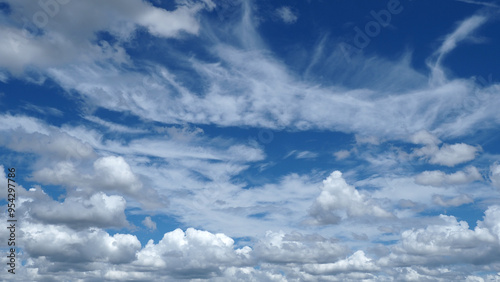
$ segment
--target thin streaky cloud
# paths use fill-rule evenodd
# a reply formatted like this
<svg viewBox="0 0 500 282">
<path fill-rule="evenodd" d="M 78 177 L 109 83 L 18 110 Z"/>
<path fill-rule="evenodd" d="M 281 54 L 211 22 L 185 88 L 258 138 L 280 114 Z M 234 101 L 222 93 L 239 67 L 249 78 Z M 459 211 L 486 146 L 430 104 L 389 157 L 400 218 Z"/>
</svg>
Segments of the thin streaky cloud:
<svg viewBox="0 0 500 282">
<path fill-rule="evenodd" d="M 480 1 L 466 0 L 455 0 L 457 1 L 472 4 L 480 5 L 488 7 L 499 8 L 500 6 L 494 2 L 484 2 Z"/>
</svg>

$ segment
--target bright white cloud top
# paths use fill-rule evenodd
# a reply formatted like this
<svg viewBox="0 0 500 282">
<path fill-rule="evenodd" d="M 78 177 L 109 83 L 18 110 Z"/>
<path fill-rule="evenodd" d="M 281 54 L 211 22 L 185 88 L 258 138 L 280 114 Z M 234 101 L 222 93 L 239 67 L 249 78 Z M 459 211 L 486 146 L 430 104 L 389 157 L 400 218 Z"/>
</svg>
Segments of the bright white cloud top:
<svg viewBox="0 0 500 282">
<path fill-rule="evenodd" d="M 500 281 L 500 89 L 498 3 L 474 1 L 331 1 L 192 0 L 162 1 L 132 0 L 128 1 L 4 0 L 0 2 L 0 165 L 2 220 L 9 227 L 9 205 L 15 203 L 15 229 L 0 228 L 2 281 L 478 281 Z M 8 190 L 9 179 L 15 180 L 15 200 Z M 15 236 L 15 251 L 7 242 Z"/>
</svg>

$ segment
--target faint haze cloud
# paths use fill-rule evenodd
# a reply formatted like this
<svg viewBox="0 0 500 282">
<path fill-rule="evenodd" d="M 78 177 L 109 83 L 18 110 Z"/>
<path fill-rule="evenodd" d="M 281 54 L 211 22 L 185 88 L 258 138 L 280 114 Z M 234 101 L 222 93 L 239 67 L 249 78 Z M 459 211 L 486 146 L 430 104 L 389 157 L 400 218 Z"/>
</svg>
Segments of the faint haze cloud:
<svg viewBox="0 0 500 282">
<path fill-rule="evenodd" d="M 276 14 L 280 17 L 283 22 L 287 24 L 291 24 L 295 23 L 298 19 L 298 18 L 297 14 L 293 12 L 291 8 L 287 6 L 284 6 L 277 9 L 276 10 Z"/>
<path fill-rule="evenodd" d="M 142 222 L 142 224 L 148 228 L 148 229 L 152 230 L 156 230 L 157 227 L 155 222 L 150 218 L 152 217 L 147 216 Z"/>
<path fill-rule="evenodd" d="M 337 160 L 340 160 L 348 158 L 350 156 L 351 152 L 347 150 L 341 150 L 339 151 L 338 151 L 333 154 Z"/>
</svg>

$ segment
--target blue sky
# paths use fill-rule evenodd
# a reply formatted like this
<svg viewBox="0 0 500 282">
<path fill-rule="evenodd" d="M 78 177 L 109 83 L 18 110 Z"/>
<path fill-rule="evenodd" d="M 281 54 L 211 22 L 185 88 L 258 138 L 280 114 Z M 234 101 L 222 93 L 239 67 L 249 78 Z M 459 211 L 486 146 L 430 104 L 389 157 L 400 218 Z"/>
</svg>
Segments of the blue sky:
<svg viewBox="0 0 500 282">
<path fill-rule="evenodd" d="M 116 281 L 361 281 L 497 281 L 500 273 L 500 126 L 499 1 L 414 1 L 406 0 L 368 1 L 218 1 L 212 0 L 138 1 L 0 0 L 0 157 L 5 184 L 9 168 L 16 168 L 17 263 L 15 276 L 3 270 L 0 277 L 16 281 Z M 2 193 L 0 204 L 7 210 L 7 192 Z M 10 236 L 5 228 L 0 231 L 1 239 Z"/>
</svg>

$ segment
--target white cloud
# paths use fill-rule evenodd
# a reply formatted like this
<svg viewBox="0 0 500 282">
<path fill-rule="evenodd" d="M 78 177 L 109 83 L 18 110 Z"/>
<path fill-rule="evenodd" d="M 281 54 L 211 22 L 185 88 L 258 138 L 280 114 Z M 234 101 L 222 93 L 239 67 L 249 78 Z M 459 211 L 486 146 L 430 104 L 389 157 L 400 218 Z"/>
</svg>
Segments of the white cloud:
<svg viewBox="0 0 500 282">
<path fill-rule="evenodd" d="M 172 276 L 179 278 L 203 278 L 218 274 L 226 267 L 231 266 L 243 265 L 248 262 L 252 251 L 249 247 L 244 247 L 239 249 L 235 249 L 234 240 L 223 234 L 215 234 L 190 228 L 183 232 L 180 228 L 166 234 L 156 245 L 151 239 L 142 250 L 137 253 L 137 259 L 132 265 L 153 271 L 165 272 Z"/>
<path fill-rule="evenodd" d="M 446 207 L 451 207 L 449 206 L 455 207 L 474 202 L 473 198 L 467 195 L 462 194 L 462 195 L 447 199 L 440 195 L 434 195 L 433 198 L 434 203 L 438 205 Z"/>
<path fill-rule="evenodd" d="M 108 46 L 110 55 L 99 57 L 98 61 L 82 59 L 72 64 L 54 66 L 44 73 L 52 78 L 67 91 L 76 91 L 93 105 L 121 111 L 129 111 L 143 118 L 169 123 L 187 123 L 214 124 L 224 126 L 240 125 L 273 128 L 289 128 L 302 130 L 313 128 L 352 132 L 368 136 L 404 139 L 423 128 L 447 136 L 459 136 L 483 127 L 486 121 L 492 121 L 500 102 L 495 98 L 493 89 L 477 89 L 477 84 L 472 80 L 451 80 L 435 87 L 428 87 L 426 76 L 412 69 L 409 56 L 393 62 L 377 58 L 362 58 L 349 63 L 344 62 L 344 55 L 340 50 L 318 52 L 315 67 L 319 68 L 325 77 L 339 77 L 339 86 L 345 76 L 353 81 L 354 88 L 337 87 L 335 80 L 323 87 L 313 80 L 296 79 L 300 74 L 291 73 L 286 65 L 269 55 L 264 45 L 255 30 L 255 22 L 248 20 L 251 16 L 251 5 L 246 3 L 242 6 L 244 17 L 240 23 L 232 25 L 234 34 L 240 34 L 250 46 L 262 47 L 255 49 L 239 49 L 217 40 L 217 36 L 202 40 L 201 44 L 212 50 L 213 58 L 207 62 L 185 55 L 181 52 L 175 53 L 176 59 L 184 65 L 192 75 L 184 76 L 180 73 L 174 74 L 164 66 L 150 63 L 149 74 L 134 72 L 127 68 L 122 68 L 110 58 L 116 57 L 128 60 L 119 46 Z M 113 34 L 121 34 L 126 39 L 137 24 L 134 20 L 144 15 L 167 13 L 161 9 L 139 1 L 132 1 L 123 7 L 113 2 L 106 7 L 116 12 L 116 17 L 104 16 L 105 12 L 94 13 L 94 2 L 77 3 L 73 1 L 60 9 L 67 12 L 78 9 L 76 23 L 61 24 L 71 22 L 63 11 L 50 20 L 54 23 L 54 32 L 59 31 L 68 42 L 79 42 L 93 37 L 96 30 L 109 30 Z M 179 28 L 189 29 L 191 19 L 196 17 L 203 7 L 210 9 L 214 5 L 197 3 L 188 5 L 180 5 L 178 9 L 170 12 L 182 14 L 188 9 Z M 447 113 L 463 109 L 460 101 L 470 98 L 476 100 L 477 95 L 485 97 L 478 102 L 479 111 L 461 112 L 459 118 L 442 123 Z M 198 81 L 207 82 L 201 92 L 188 88 L 194 75 Z M 87 49 L 104 49 L 81 43 L 77 54 L 88 54 Z M 23 13 L 32 14 L 40 7 L 25 1 L 30 8 Z M 157 27 L 149 29 L 154 33 L 166 28 L 160 20 Z M 129 14 L 133 15 L 131 24 L 125 20 Z M 92 22 L 88 28 L 80 22 Z M 152 77 L 155 83 L 143 83 Z M 58 49 L 53 53 L 62 58 Z M 12 34 L 19 34 L 20 30 L 13 30 Z M 397 91 L 399 95 L 388 95 Z M 463 33 L 458 27 L 457 34 Z"/>
<path fill-rule="evenodd" d="M 53 168 L 44 168 L 33 172 L 33 179 L 42 183 L 60 185 L 71 187 L 75 186 L 92 190 L 105 189 L 109 191 L 118 191 L 129 195 L 133 195 L 137 196 L 141 193 L 147 192 L 143 187 L 143 185 L 138 176 L 133 173 L 130 166 L 122 156 L 109 156 L 99 158 L 93 162 L 93 174 L 85 174 L 81 171 L 71 162 L 66 161 L 57 163 Z"/>
<path fill-rule="evenodd" d="M 96 179 L 100 179 L 100 186 L 112 190 L 124 190 L 131 194 L 139 193 L 142 187 L 142 184 L 138 178 L 131 170 L 129 164 L 125 161 L 123 157 L 119 156 L 109 156 L 97 159 L 94 163 L 94 169 L 96 173 Z"/>
<path fill-rule="evenodd" d="M 153 35 L 167 38 L 180 36 L 184 33 L 197 35 L 200 25 L 196 16 L 202 9 L 211 9 L 215 6 L 210 0 L 203 3 L 185 2 L 172 11 L 155 7 L 147 2 L 137 0 L 124 2 L 114 0 L 107 2 L 104 7 L 100 1 L 87 1 L 83 2 L 71 1 L 63 4 L 55 1 L 7 1 L 12 11 L 10 18 L 14 26 L 3 26 L 0 32 L 4 48 L 0 48 L 0 65 L 15 74 L 20 74 L 26 66 L 34 66 L 44 68 L 58 66 L 65 63 L 80 62 L 88 62 L 111 59 L 121 63 L 129 61 L 120 43 L 129 39 L 138 26 L 144 27 Z M 111 45 L 105 42 L 93 43 L 96 33 L 101 31 L 108 31 L 120 40 L 117 44 Z M 41 36 L 34 36 L 22 28 L 39 28 L 45 30 Z M 25 21 L 24 26 L 21 19 Z"/>
<path fill-rule="evenodd" d="M 131 141 L 125 146 L 116 142 L 111 141 L 106 144 L 108 149 L 118 153 L 129 153 L 145 155 L 170 159 L 198 159 L 241 162 L 246 161 L 258 161 L 264 159 L 265 155 L 262 149 L 250 145 L 238 144 L 231 144 L 232 142 L 228 140 L 216 139 L 209 140 L 204 138 L 197 138 L 190 142 L 177 142 L 179 140 L 163 138 L 139 138 Z M 203 142 L 207 142 L 202 146 Z"/>
<path fill-rule="evenodd" d="M 357 134 L 355 135 L 356 143 L 359 144 L 366 144 L 379 145 L 380 143 L 380 141 L 378 137 L 374 136 L 364 136 Z"/>
<path fill-rule="evenodd" d="M 219 280 L 222 281 L 226 280 L 249 281 L 255 282 L 260 281 L 271 281 L 282 282 L 286 281 L 286 277 L 282 274 L 276 271 L 260 270 L 253 267 L 228 267 L 224 272 L 224 278 L 218 279 L 214 279 L 215 281 Z"/>
<path fill-rule="evenodd" d="M 491 181 L 492 184 L 497 187 L 500 188 L 500 164 L 496 163 L 494 163 L 494 164 L 490 166 L 490 173 L 489 177 Z"/>
<path fill-rule="evenodd" d="M 460 163 L 467 162 L 474 159 L 477 153 L 481 149 L 462 143 L 458 143 L 451 145 L 445 144 L 433 155 L 431 157 L 429 162 L 433 164 L 437 164 L 449 166 L 453 166 Z"/>
<path fill-rule="evenodd" d="M 427 158 L 431 164 L 437 164 L 452 167 L 459 164 L 473 160 L 476 157 L 477 153 L 481 151 L 481 147 L 475 147 L 464 143 L 448 144 L 443 144 L 440 148 L 435 143 L 431 143 L 436 141 L 429 141 L 424 147 L 414 150 L 414 155 L 422 157 Z"/>
<path fill-rule="evenodd" d="M 170 127 L 162 131 L 167 136 L 121 140 L 81 127 L 64 126 L 56 129 L 30 117 L 0 115 L 1 144 L 12 150 L 37 154 L 32 180 L 64 186 L 69 193 L 63 203 L 45 199 L 40 189 L 31 190 L 21 197 L 32 194 L 31 212 L 26 215 L 21 238 L 27 241 L 25 269 L 34 275 L 24 281 L 63 280 L 135 279 L 144 281 L 190 279 L 277 281 L 360 280 L 398 277 L 395 272 L 404 272 L 403 279 L 431 279 L 445 275 L 447 270 L 408 265 L 417 264 L 432 265 L 449 263 L 449 258 L 477 264 L 494 262 L 487 266 L 498 270 L 499 209 L 492 206 L 474 230 L 452 217 L 441 216 L 442 222 L 423 227 L 434 218 L 408 218 L 409 210 L 433 203 L 447 207 L 470 203 L 477 195 L 459 194 L 455 191 L 417 185 L 461 184 L 482 179 L 475 166 L 450 174 L 439 171 L 424 172 L 415 178 L 372 178 L 380 190 L 359 190 L 347 184 L 338 170 L 324 181 L 319 197 L 314 173 L 308 176 L 291 174 L 255 188 L 236 177 L 254 162 L 266 160 L 264 149 L 254 144 L 203 136 L 200 129 L 187 130 Z M 358 144 L 382 145 L 388 139 L 405 140 L 422 146 L 415 154 L 434 164 L 453 166 L 473 160 L 480 149 L 463 143 L 441 145 L 439 138 L 462 136 L 475 130 L 498 124 L 498 84 L 484 89 L 468 79 L 444 81 L 438 86 L 427 84 L 427 77 L 413 69 L 408 59 L 393 62 L 375 57 L 345 64 L 342 54 L 330 48 L 319 48 L 306 76 L 295 73 L 267 50 L 257 36 L 253 36 L 249 1 L 242 4 L 244 19 L 231 31 L 246 39 L 241 49 L 218 41 L 216 27 L 196 42 L 210 50 L 211 57 L 205 61 L 166 44 L 189 76 L 149 62 L 136 62 L 125 53 L 124 46 L 139 25 L 154 36 L 168 38 L 199 33 L 202 27 L 198 22 L 200 10 L 213 8 L 213 3 L 179 2 L 176 10 L 167 11 L 142 1 L 100 3 L 73 1 L 52 18 L 40 36 L 26 36 L 16 24 L 0 29 L 4 44 L 0 48 L 1 65 L 15 73 L 28 65 L 38 67 L 40 74 L 49 76 L 71 94 L 80 95 L 90 108 L 102 107 L 135 115 L 143 122 L 212 124 L 218 126 L 251 126 L 292 130 L 323 129 L 354 133 Z M 161 198 L 157 195 L 172 197 L 172 206 L 162 210 L 191 226 L 199 226 L 229 235 L 192 229 L 168 232 L 157 244 L 151 241 L 142 249 L 135 236 L 122 234 L 109 235 L 106 231 L 86 226 L 126 226 L 124 211 L 129 201 Z M 443 57 L 482 23 L 478 19 L 465 22 L 446 39 L 438 55 Z M 11 1 L 14 13 L 8 16 L 14 21 L 39 10 L 37 2 Z M 462 112 L 454 119 L 444 116 L 451 111 L 463 109 L 457 101 L 476 97 L 476 93 L 486 99 L 478 101 L 478 111 Z M 309 208 L 315 224 L 339 223 L 335 226 L 306 226 L 309 230 L 337 237 L 293 233 L 293 228 L 302 228 Z M 113 132 L 143 133 L 87 114 L 87 119 Z M 119 43 L 92 42 L 97 31 L 110 32 Z M 253 250 L 234 243 L 235 234 L 257 240 Z M 490 168 L 492 185 L 500 186 L 499 170 L 496 164 Z M 369 241 L 348 241 L 353 231 L 362 230 Z M 319 70 L 334 81 L 322 83 L 310 78 Z M 399 239 L 399 230 L 414 225 L 414 229 L 403 232 L 395 247 L 377 245 Z M 135 63 L 149 64 L 144 73 L 130 71 Z M 392 226 L 373 233 L 375 220 Z M 347 77 L 356 85 L 339 87 L 336 81 Z M 296 158 L 318 156 L 310 151 L 294 152 Z M 150 216 L 141 223 L 152 230 L 157 226 Z M 339 159 L 348 157 L 349 151 L 339 151 L 334 155 Z M 104 194 L 98 190 L 115 191 L 128 197 Z M 201 90 L 188 87 L 194 76 Z M 460 274 L 482 267 L 466 265 Z M 270 232 L 262 239 L 263 230 L 277 230 L 282 227 L 284 232 Z M 388 209 L 399 201 L 404 211 Z M 379 164 L 390 164 L 394 160 L 380 158 Z M 370 258 L 391 253 L 379 262 Z M 357 251 L 347 257 L 346 248 Z M 153 83 L 145 83 L 146 78 L 153 78 Z M 347 247 L 336 240 L 345 240 Z M 17 51 L 25 52 L 23 59 Z M 342 74 L 334 76 L 337 68 Z"/>
<path fill-rule="evenodd" d="M 347 150 L 341 150 L 336 152 L 335 151 L 334 155 L 337 160 L 340 160 L 348 158 L 350 156 L 351 152 Z"/>
<path fill-rule="evenodd" d="M 433 54 L 437 57 L 433 65 L 429 62 L 429 66 L 431 67 L 433 80 L 439 83 L 443 83 L 445 80 L 445 75 L 443 70 L 441 66 L 441 62 L 444 57 L 454 49 L 455 49 L 458 43 L 465 40 L 469 38 L 472 33 L 485 23 L 489 19 L 485 16 L 479 15 L 475 15 L 470 17 L 459 23 L 458 27 L 451 33 L 446 36 L 440 48 Z"/>
<path fill-rule="evenodd" d="M 289 152 L 284 158 L 287 158 L 293 155 L 297 159 L 310 159 L 317 158 L 318 156 L 318 154 L 314 152 L 308 151 L 301 151 L 293 150 Z"/>
<path fill-rule="evenodd" d="M 77 231 L 64 226 L 60 226 L 45 224 L 37 224 L 25 222 L 23 225 L 21 241 L 25 251 L 33 258 L 44 257 L 48 258 L 51 262 L 66 263 L 91 263 L 96 262 L 125 263 L 132 262 L 135 258 L 135 254 L 141 247 L 139 240 L 133 235 L 118 233 L 112 236 L 102 230 L 93 228 Z"/>
<path fill-rule="evenodd" d="M 65 114 L 60 110 L 52 107 L 43 107 L 32 104 L 28 104 L 22 107 L 25 109 L 31 111 L 37 112 L 44 115 L 51 115 L 61 117 Z"/>
<path fill-rule="evenodd" d="M 134 134 L 135 133 L 145 133 L 148 131 L 141 129 L 131 128 L 123 125 L 107 121 L 102 119 L 95 116 L 85 116 L 84 118 L 90 121 L 105 127 L 109 129 L 109 130 L 113 132 L 130 133 Z"/>
<path fill-rule="evenodd" d="M 333 240 L 329 240 L 319 235 L 304 235 L 297 233 L 286 234 L 283 232 L 277 232 L 267 231 L 265 237 L 258 242 L 254 247 L 255 255 L 266 262 L 282 264 L 291 263 L 324 263 L 337 260 L 348 253 L 347 247 L 341 245 Z"/>
<path fill-rule="evenodd" d="M 415 178 L 415 183 L 423 185 L 430 185 L 438 187 L 440 186 L 449 185 L 462 184 L 469 183 L 474 181 L 483 180 L 483 179 L 477 168 L 473 166 L 467 166 L 464 171 L 458 171 L 451 174 L 447 174 L 443 172 L 438 170 L 432 171 L 425 171 L 419 174 Z"/>
<path fill-rule="evenodd" d="M 437 145 L 441 143 L 441 141 L 437 138 L 425 130 L 421 130 L 414 134 L 410 137 L 410 141 L 415 144 L 433 145 Z"/>
<path fill-rule="evenodd" d="M 0 116 L 0 130 L 4 131 L 13 130 L 20 130 L 24 131 L 29 134 L 34 133 L 38 133 L 42 134 L 47 135 L 49 134 L 49 130 L 48 126 L 41 122 L 37 119 L 32 117 L 19 115 L 15 116 L 9 114 L 5 114 Z"/>
<path fill-rule="evenodd" d="M 341 171 L 334 171 L 328 178 L 324 180 L 321 188 L 322 192 L 317 198 L 310 210 L 310 214 L 314 217 L 319 224 L 333 224 L 337 223 L 343 218 L 367 216 L 382 217 L 391 217 L 392 215 L 379 206 L 377 204 L 374 200 L 361 194 L 355 187 L 348 184 L 343 180 Z"/>
<path fill-rule="evenodd" d="M 0 72 L 0 82 L 7 83 L 8 81 L 8 76 L 5 72 L 1 71 Z M 0 97 L 4 95 L 3 93 L 0 93 Z"/>
<path fill-rule="evenodd" d="M 375 272 L 380 269 L 375 263 L 372 259 L 368 258 L 363 251 L 357 251 L 349 257 L 343 260 L 338 261 L 333 263 L 319 264 L 308 264 L 304 265 L 304 268 L 307 272 L 315 274 L 335 274 L 341 272 Z"/>
<path fill-rule="evenodd" d="M 238 237 L 245 236 L 260 236 L 268 230 L 274 230 L 278 228 L 287 231 L 294 225 L 303 220 L 311 204 L 317 196 L 318 183 L 306 175 L 289 174 L 281 178 L 275 183 L 271 183 L 246 189 L 239 183 L 233 183 L 222 181 L 214 183 L 205 183 L 201 184 L 193 183 L 191 187 L 201 187 L 190 190 L 193 195 L 180 196 L 183 190 L 176 191 L 177 197 L 170 197 L 170 209 L 175 211 L 177 216 L 187 222 L 191 222 L 194 226 L 199 225 L 211 230 L 224 230 L 225 234 Z M 229 227 L 226 222 L 234 222 Z"/>
<path fill-rule="evenodd" d="M 129 225 L 124 212 L 126 207 L 126 202 L 123 197 L 114 195 L 109 196 L 101 192 L 93 195 L 88 199 L 81 197 L 75 197 L 71 196 L 66 198 L 62 203 L 50 200 L 43 201 L 39 199 L 30 203 L 29 206 L 32 217 L 42 222 L 49 224 L 62 224 L 74 228 L 99 227 L 107 228 L 112 227 L 125 227 Z"/>
<path fill-rule="evenodd" d="M 470 0 L 455 0 L 457 1 L 471 4 L 482 5 L 484 6 L 497 8 L 499 7 L 498 5 L 494 3 L 478 1 Z"/>
<path fill-rule="evenodd" d="M 470 263 L 491 262 L 499 260 L 500 256 L 498 249 L 498 245 L 500 242 L 500 206 L 490 206 L 485 212 L 484 221 L 478 221 L 477 225 L 472 231 L 465 221 L 457 221 L 455 217 L 442 215 L 440 217 L 443 223 L 427 226 L 426 228 L 414 229 L 401 232 L 402 239 L 393 249 L 393 254 L 380 260 L 381 264 L 385 264 L 390 262 L 401 265 L 412 265 L 416 264 L 420 265 L 439 264 Z"/>
<path fill-rule="evenodd" d="M 459 187 L 452 187 L 434 186 L 429 184 L 425 185 L 416 183 L 415 178 L 391 174 L 387 174 L 389 175 L 376 177 L 363 181 L 357 182 L 357 186 L 381 187 L 372 193 L 372 197 L 376 198 L 389 200 L 394 204 L 399 203 L 406 209 L 413 209 L 417 212 L 436 205 L 435 199 L 435 195 L 440 195 L 442 200 L 447 201 L 463 194 L 467 195 L 476 201 L 480 201 L 491 196 L 491 189 L 472 189 L 477 185 L 480 187 L 485 187 L 480 182 L 473 186 L 467 185 Z M 393 212 L 400 218 L 405 218 L 417 216 L 413 213 L 405 214 L 400 210 Z M 433 179 L 426 179 L 429 181 Z"/>
<path fill-rule="evenodd" d="M 147 216 L 142 222 L 142 224 L 148 228 L 148 229 L 152 230 L 156 230 L 157 226 L 155 222 L 150 218 L 152 217 Z"/>
<path fill-rule="evenodd" d="M 472 81 L 451 81 L 443 87 L 411 91 L 395 96 L 384 96 L 384 92 L 376 94 L 383 96 L 378 99 L 373 99 L 374 91 L 367 89 L 351 90 L 332 88 L 322 88 L 298 82 L 288 73 L 283 65 L 258 52 L 245 52 L 223 45 L 214 49 L 223 64 L 210 64 L 185 57 L 186 64 L 209 85 L 201 96 L 178 84 L 187 78 L 176 75 L 173 80 L 161 74 L 165 72 L 162 68 L 150 70 L 158 76 L 158 85 L 154 87 L 147 85 L 143 87 L 144 74 L 125 72 L 110 65 L 89 65 L 81 68 L 71 67 L 51 72 L 52 77 L 67 90 L 76 90 L 93 103 L 109 109 L 130 111 L 144 118 L 171 123 L 181 123 L 190 122 L 202 124 L 211 123 L 226 126 L 244 125 L 271 128 L 289 127 L 304 130 L 311 128 L 317 128 L 359 133 L 373 137 L 365 140 L 375 143 L 380 142 L 380 137 L 405 139 L 422 128 L 432 128 L 445 113 L 460 109 L 463 105 L 449 102 L 476 96 L 469 90 L 475 87 Z M 497 100 L 492 99 L 490 104 L 479 101 L 478 105 L 482 110 L 468 113 L 462 112 L 464 116 L 448 123 L 439 123 L 437 130 L 441 135 L 456 136 L 481 127 L 481 121 L 491 120 Z M 495 97 L 492 91 L 477 89 L 486 99 Z M 126 76 L 128 84 L 118 78 Z M 348 118 L 356 113 L 356 119 Z M 78 77 L 77 81 L 71 77 Z M 181 97 L 175 93 L 182 93 Z"/>
<path fill-rule="evenodd" d="M 464 40 L 474 31 L 482 25 L 487 21 L 487 17 L 475 15 L 461 22 L 456 30 L 452 33 L 447 36 L 438 51 L 438 55 L 442 56 L 448 53 L 456 47 L 459 42 Z"/>
<path fill-rule="evenodd" d="M 289 24 L 295 23 L 297 21 L 298 17 L 292 10 L 291 8 L 287 6 L 284 6 L 277 9 L 276 8 L 276 13 L 281 19 L 284 23 Z"/>
<path fill-rule="evenodd" d="M 298 159 L 309 159 L 318 157 L 318 154 L 310 151 L 300 151 L 302 152 L 297 152 L 296 157 Z"/>
<path fill-rule="evenodd" d="M 63 132 L 58 128 L 46 125 L 45 123 L 35 118 L 23 116 L 2 115 L 0 118 L 1 123 L 0 130 L 4 134 L 0 139 L 0 144 L 14 151 L 26 153 L 34 153 L 43 157 L 43 161 L 35 165 L 46 166 L 55 161 L 75 161 L 79 162 L 94 158 L 96 154 L 92 147 L 87 143 L 77 139 Z"/>
</svg>

